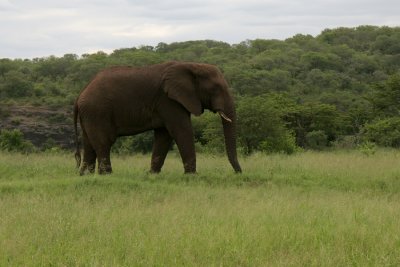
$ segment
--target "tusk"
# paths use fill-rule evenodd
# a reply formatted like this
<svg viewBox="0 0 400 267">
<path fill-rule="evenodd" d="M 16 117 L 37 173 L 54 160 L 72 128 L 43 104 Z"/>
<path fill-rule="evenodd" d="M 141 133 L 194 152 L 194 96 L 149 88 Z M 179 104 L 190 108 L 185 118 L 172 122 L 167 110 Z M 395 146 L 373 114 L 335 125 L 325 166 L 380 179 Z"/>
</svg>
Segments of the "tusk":
<svg viewBox="0 0 400 267">
<path fill-rule="evenodd" d="M 218 111 L 219 115 L 224 119 L 229 122 L 232 123 L 232 120 L 228 117 L 221 111 Z"/>
</svg>

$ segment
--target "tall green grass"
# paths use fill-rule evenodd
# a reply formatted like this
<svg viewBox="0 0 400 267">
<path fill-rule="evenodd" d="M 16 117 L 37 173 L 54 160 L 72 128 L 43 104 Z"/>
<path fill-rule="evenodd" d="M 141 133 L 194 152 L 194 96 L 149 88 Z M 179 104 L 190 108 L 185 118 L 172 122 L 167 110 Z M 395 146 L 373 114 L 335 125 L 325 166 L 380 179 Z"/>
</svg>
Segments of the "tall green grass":
<svg viewBox="0 0 400 267">
<path fill-rule="evenodd" d="M 260 154 L 241 159 L 243 174 L 234 174 L 225 157 L 202 155 L 198 156 L 198 175 L 184 175 L 179 156 L 170 154 L 160 175 L 149 174 L 149 156 L 113 157 L 114 174 L 107 176 L 91 175 L 79 177 L 75 169 L 73 155 L 19 154 L 0 154 L 0 266 L 222 266 L 396 266 L 400 264 L 400 153 L 396 151 L 378 151 L 375 155 L 367 156 L 357 152 L 303 153 L 290 156 L 280 155 L 267 156 Z"/>
</svg>

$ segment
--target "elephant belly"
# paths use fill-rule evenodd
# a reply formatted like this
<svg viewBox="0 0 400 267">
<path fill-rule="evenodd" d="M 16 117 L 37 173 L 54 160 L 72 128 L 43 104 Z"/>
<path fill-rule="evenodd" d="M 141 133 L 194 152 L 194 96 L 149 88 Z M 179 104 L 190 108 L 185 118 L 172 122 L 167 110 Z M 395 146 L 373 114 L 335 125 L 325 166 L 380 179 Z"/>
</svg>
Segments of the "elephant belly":
<svg viewBox="0 0 400 267">
<path fill-rule="evenodd" d="M 151 129 L 150 127 L 131 127 L 128 126 L 124 127 L 119 127 L 117 130 L 117 136 L 128 136 L 138 134 L 147 131 Z"/>
<path fill-rule="evenodd" d="M 117 133 L 119 136 L 132 135 L 140 133 L 160 127 L 160 123 L 161 121 L 156 118 L 155 114 L 152 114 L 152 111 L 146 108 L 142 108 L 140 109 L 135 109 L 116 114 L 114 119 L 117 130 Z"/>
</svg>

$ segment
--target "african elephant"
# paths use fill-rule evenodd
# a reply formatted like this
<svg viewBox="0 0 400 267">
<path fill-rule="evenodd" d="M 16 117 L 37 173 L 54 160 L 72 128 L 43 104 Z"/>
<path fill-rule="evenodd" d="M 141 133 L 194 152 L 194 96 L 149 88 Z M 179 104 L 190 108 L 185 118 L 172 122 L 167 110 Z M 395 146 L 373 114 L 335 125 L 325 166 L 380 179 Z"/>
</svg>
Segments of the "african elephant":
<svg viewBox="0 0 400 267">
<path fill-rule="evenodd" d="M 111 173 L 110 149 L 117 137 L 137 134 L 149 130 L 154 130 L 154 139 L 151 163 L 151 172 L 157 173 L 161 171 L 165 158 L 173 140 L 175 140 L 183 162 L 185 173 L 196 173 L 196 160 L 193 131 L 191 121 L 191 114 L 198 116 L 206 109 L 219 113 L 223 125 L 226 149 L 229 160 L 235 172 L 241 172 L 241 168 L 238 162 L 236 148 L 236 118 L 233 100 L 226 81 L 218 68 L 212 65 L 204 64 L 176 62 L 168 62 L 140 68 L 130 67 L 112 67 L 99 72 L 95 78 L 82 90 L 74 105 L 74 117 L 75 137 L 77 145 L 75 156 L 78 168 L 81 163 L 81 159 L 77 129 L 77 121 L 79 117 L 82 133 L 83 151 L 83 161 L 80 171 L 81 176 L 87 171 L 94 173 L 97 157 L 99 174 Z"/>
</svg>

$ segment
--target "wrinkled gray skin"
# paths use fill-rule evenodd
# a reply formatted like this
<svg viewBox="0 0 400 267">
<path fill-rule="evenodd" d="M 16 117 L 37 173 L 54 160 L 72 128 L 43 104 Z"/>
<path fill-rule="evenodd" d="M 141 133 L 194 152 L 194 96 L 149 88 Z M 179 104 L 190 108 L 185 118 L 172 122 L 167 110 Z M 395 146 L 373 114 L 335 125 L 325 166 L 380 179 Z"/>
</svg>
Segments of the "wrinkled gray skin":
<svg viewBox="0 0 400 267">
<path fill-rule="evenodd" d="M 111 173 L 110 151 L 113 144 L 118 136 L 134 135 L 149 130 L 154 130 L 154 140 L 151 163 L 151 171 L 156 173 L 160 172 L 171 143 L 175 140 L 183 162 L 185 173 L 196 173 L 196 160 L 193 131 L 191 121 L 191 114 L 198 116 L 203 113 L 204 109 L 208 109 L 219 114 L 223 125 L 226 149 L 229 160 L 235 172 L 242 172 L 237 159 L 236 144 L 236 118 L 233 99 L 230 93 L 227 83 L 219 69 L 212 65 L 192 63 L 169 62 L 141 68 L 127 67 L 113 67 L 100 72 L 80 94 L 75 103 L 74 110 L 74 123 L 77 147 L 76 156 L 78 168 L 81 163 L 81 159 L 77 133 L 77 122 L 79 118 L 82 131 L 83 153 L 83 161 L 80 170 L 81 176 L 86 172 L 94 172 L 96 160 L 98 161 L 98 170 L 100 174 Z"/>
</svg>

